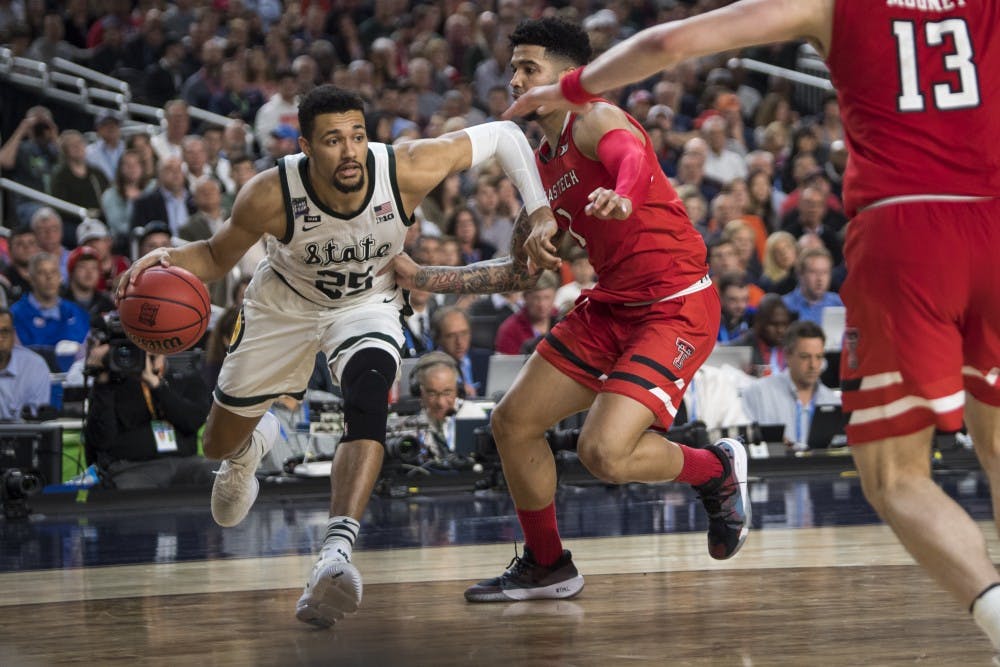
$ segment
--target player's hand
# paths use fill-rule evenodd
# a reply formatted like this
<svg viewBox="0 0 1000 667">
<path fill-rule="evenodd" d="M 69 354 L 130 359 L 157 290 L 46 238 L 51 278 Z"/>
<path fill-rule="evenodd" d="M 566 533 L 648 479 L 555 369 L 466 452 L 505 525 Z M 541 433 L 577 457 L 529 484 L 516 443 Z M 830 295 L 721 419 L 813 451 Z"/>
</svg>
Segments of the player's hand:
<svg viewBox="0 0 1000 667">
<path fill-rule="evenodd" d="M 390 263 L 377 274 L 382 275 L 391 272 L 395 273 L 396 284 L 403 289 L 414 289 L 414 279 L 418 271 L 423 267 L 415 262 L 407 253 L 400 253 L 394 257 Z"/>
<path fill-rule="evenodd" d="M 597 188 L 588 197 L 590 203 L 585 208 L 585 213 L 600 219 L 611 219 L 624 220 L 632 215 L 632 203 L 629 198 L 619 195 L 612 190 L 604 188 Z"/>
<path fill-rule="evenodd" d="M 516 117 L 526 117 L 536 112 L 541 115 L 558 110 L 565 110 L 583 114 L 591 105 L 590 104 L 576 105 L 569 102 L 561 95 L 560 84 L 555 84 L 535 87 L 519 96 L 514 102 L 502 115 L 503 119 L 510 120 Z"/>
<path fill-rule="evenodd" d="M 532 275 L 543 269 L 558 270 L 561 266 L 561 260 L 558 256 L 553 240 L 558 230 L 558 226 L 549 207 L 541 207 L 528 217 L 532 225 L 532 230 L 525 241 L 524 246 L 528 256 L 528 270 Z"/>
<path fill-rule="evenodd" d="M 158 248 L 151 251 L 131 265 L 124 273 L 119 276 L 114 295 L 116 305 L 124 296 L 126 291 L 136 280 L 141 273 L 147 269 L 157 265 L 167 267 L 171 265 L 168 248 Z"/>
</svg>

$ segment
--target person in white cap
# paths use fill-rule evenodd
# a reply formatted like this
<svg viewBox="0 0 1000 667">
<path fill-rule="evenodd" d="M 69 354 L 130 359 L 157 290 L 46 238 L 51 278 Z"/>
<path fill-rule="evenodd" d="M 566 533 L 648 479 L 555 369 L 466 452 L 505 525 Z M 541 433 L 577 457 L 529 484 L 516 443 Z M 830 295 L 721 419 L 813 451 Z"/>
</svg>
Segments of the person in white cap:
<svg viewBox="0 0 1000 667">
<path fill-rule="evenodd" d="M 114 283 L 115 278 L 126 271 L 131 264 L 126 257 L 112 253 L 113 239 L 106 225 L 97 219 L 85 219 L 77 229 L 77 242 L 79 247 L 91 247 L 96 253 L 100 269 L 100 278 L 96 286 L 97 290 L 109 290 Z"/>
</svg>

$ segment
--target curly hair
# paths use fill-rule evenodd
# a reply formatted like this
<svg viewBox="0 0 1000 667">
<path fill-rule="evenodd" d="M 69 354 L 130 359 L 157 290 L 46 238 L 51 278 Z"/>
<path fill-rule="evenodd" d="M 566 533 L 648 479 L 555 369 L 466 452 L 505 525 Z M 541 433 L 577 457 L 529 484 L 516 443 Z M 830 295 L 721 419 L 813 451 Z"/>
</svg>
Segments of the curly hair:
<svg viewBox="0 0 1000 667">
<path fill-rule="evenodd" d="M 512 48 L 521 45 L 541 46 L 545 49 L 546 55 L 566 58 L 578 66 L 586 65 L 593 55 L 588 35 L 579 25 L 553 17 L 547 17 L 540 19 L 530 19 L 521 22 L 508 37 Z"/>
</svg>

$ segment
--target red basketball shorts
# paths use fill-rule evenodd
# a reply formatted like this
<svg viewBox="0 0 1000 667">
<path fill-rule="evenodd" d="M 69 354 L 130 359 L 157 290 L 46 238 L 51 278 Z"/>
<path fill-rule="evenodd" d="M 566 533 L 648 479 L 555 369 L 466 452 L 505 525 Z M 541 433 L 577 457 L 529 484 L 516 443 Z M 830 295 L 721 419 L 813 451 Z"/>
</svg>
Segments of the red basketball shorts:
<svg viewBox="0 0 1000 667">
<path fill-rule="evenodd" d="M 981 402 L 1000 407 L 1000 265 L 1000 199 L 980 201 L 919 201 L 886 205 L 863 211 L 850 223 L 845 249 L 848 277 L 840 292 L 848 311 L 841 363 L 844 410 L 850 413 L 846 434 L 853 445 L 912 433 L 933 425 L 946 432 L 961 429 L 966 391 Z"/>
<path fill-rule="evenodd" d="M 651 411 L 662 429 L 670 426 L 686 389 L 696 371 L 712 352 L 719 326 L 721 309 L 716 290 L 710 287 L 689 295 L 645 306 L 633 307 L 600 303 L 582 297 L 573 310 L 555 326 L 537 348 L 539 354 L 563 373 L 594 391 L 620 394 L 638 401 Z"/>
</svg>

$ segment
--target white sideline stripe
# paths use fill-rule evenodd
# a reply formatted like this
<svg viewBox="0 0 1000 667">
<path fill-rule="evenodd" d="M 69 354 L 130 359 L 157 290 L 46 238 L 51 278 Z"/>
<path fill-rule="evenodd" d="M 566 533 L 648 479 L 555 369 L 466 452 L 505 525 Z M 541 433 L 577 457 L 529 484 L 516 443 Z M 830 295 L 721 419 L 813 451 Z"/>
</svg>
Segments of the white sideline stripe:
<svg viewBox="0 0 1000 667">
<path fill-rule="evenodd" d="M 916 396 L 907 396 L 886 405 L 852 411 L 849 424 L 854 425 L 866 424 L 874 421 L 890 419 L 914 408 L 927 408 L 938 414 L 948 413 L 963 406 L 965 402 L 965 393 L 963 389 L 951 395 L 935 399 L 928 399 Z"/>
</svg>

